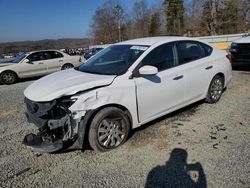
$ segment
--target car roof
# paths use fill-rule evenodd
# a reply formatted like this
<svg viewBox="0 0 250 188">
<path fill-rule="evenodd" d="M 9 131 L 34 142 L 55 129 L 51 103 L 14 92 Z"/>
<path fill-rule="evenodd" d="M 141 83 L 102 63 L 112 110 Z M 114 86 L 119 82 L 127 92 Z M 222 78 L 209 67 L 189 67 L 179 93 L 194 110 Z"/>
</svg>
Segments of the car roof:
<svg viewBox="0 0 250 188">
<path fill-rule="evenodd" d="M 54 51 L 62 53 L 61 51 L 53 49 L 50 49 L 46 50 L 39 50 L 27 52 L 24 54 L 30 55 L 28 54 L 39 52 L 53 51 Z"/>
<path fill-rule="evenodd" d="M 150 46 L 154 44 L 161 43 L 171 42 L 176 41 L 187 40 L 200 41 L 194 38 L 185 37 L 177 36 L 159 36 L 157 37 L 149 37 L 134 39 L 126 41 L 124 41 L 116 44 L 122 44 L 137 45 L 141 45 Z"/>
</svg>

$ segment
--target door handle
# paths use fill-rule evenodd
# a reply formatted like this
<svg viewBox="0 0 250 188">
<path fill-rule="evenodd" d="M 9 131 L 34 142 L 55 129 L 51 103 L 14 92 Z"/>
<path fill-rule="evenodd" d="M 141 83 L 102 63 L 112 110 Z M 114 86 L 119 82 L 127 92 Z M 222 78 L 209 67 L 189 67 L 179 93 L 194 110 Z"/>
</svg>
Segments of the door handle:
<svg viewBox="0 0 250 188">
<path fill-rule="evenodd" d="M 38 64 L 45 64 L 43 62 L 39 62 Z"/>
<path fill-rule="evenodd" d="M 212 67 L 214 66 L 209 66 L 204 69 L 208 70 L 214 68 Z"/>
<path fill-rule="evenodd" d="M 178 80 L 183 78 L 185 76 L 181 75 L 177 75 L 179 76 L 174 77 L 173 80 Z"/>
<path fill-rule="evenodd" d="M 63 62 L 63 60 L 59 60 L 59 62 Z"/>
</svg>

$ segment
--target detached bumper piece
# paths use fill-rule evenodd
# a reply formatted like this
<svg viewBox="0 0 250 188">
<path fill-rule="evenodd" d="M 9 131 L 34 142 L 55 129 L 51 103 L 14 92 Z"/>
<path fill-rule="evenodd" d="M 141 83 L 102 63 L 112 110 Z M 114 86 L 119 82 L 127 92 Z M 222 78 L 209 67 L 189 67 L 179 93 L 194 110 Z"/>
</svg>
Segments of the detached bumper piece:
<svg viewBox="0 0 250 188">
<path fill-rule="evenodd" d="M 27 134 L 29 135 L 26 135 L 23 141 L 23 144 L 32 150 L 32 151 L 42 153 L 53 153 L 55 152 L 63 149 L 64 145 L 62 140 L 54 141 L 54 142 L 47 136 L 31 134 Z"/>
</svg>

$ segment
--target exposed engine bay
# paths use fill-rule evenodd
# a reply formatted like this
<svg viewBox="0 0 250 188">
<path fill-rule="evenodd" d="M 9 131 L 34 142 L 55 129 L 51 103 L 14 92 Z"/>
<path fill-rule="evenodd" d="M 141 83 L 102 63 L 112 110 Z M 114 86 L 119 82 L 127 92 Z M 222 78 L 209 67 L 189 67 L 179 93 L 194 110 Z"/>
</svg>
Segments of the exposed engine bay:
<svg viewBox="0 0 250 188">
<path fill-rule="evenodd" d="M 37 135 L 33 134 L 26 135 L 23 142 L 26 146 L 31 148 L 33 151 L 42 152 L 46 152 L 51 153 L 62 149 L 66 145 L 70 143 L 75 141 L 77 137 L 78 126 L 79 122 L 72 118 L 72 113 L 67 109 L 75 102 L 68 98 L 62 98 L 54 100 L 50 102 L 34 102 L 26 98 L 25 97 L 26 111 L 26 116 L 29 122 L 34 123 L 38 128 L 39 132 Z"/>
</svg>

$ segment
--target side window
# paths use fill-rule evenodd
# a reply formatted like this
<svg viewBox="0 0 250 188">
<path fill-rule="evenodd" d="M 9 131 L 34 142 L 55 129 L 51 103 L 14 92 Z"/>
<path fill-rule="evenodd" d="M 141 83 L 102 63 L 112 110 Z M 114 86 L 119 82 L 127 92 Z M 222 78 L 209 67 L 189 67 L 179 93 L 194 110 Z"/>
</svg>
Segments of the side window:
<svg viewBox="0 0 250 188">
<path fill-rule="evenodd" d="M 165 69 L 171 68 L 177 65 L 178 63 L 176 45 L 174 44 L 164 44 L 158 47 L 157 47 L 150 52 L 142 61 L 142 66 L 146 65 L 150 65 L 154 66 L 158 68 L 158 71 L 167 70 Z"/>
<path fill-rule="evenodd" d="M 60 58 L 64 56 L 60 53 L 56 51 L 46 51 L 45 53 L 44 51 L 44 56 L 46 60 L 57 58 Z"/>
<path fill-rule="evenodd" d="M 199 43 L 194 41 L 186 41 L 184 42 L 179 42 L 180 49 L 182 54 L 183 62 L 181 63 L 186 63 L 200 59 L 206 56 L 205 50 L 203 46 Z"/>
<path fill-rule="evenodd" d="M 52 54 L 49 52 L 44 52 L 44 56 L 45 60 L 53 59 L 52 58 Z"/>
<path fill-rule="evenodd" d="M 54 51 L 49 52 L 51 53 L 52 58 L 60 58 L 64 56 L 59 52 L 55 51 Z"/>
<path fill-rule="evenodd" d="M 37 61 L 44 60 L 44 57 L 42 52 L 36 52 L 31 54 L 26 58 L 30 61 Z"/>
<path fill-rule="evenodd" d="M 213 48 L 205 44 L 203 44 L 203 46 L 205 50 L 206 56 L 210 56 L 213 50 Z"/>
</svg>

